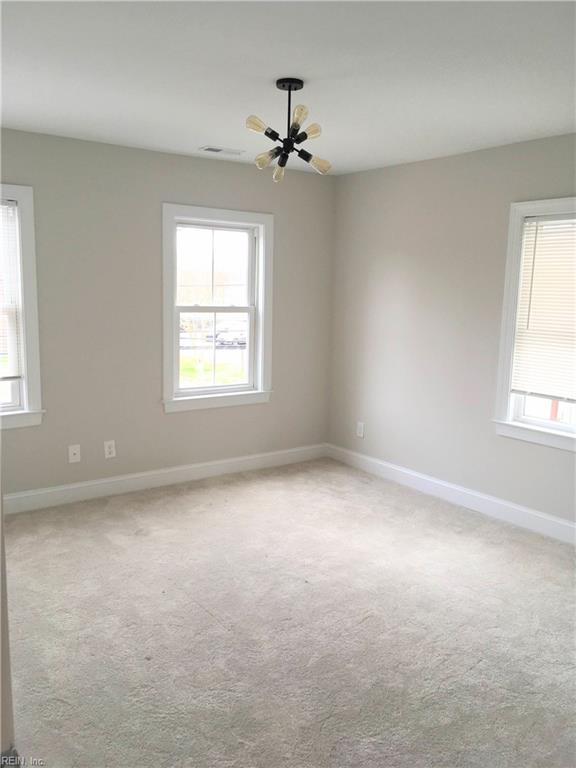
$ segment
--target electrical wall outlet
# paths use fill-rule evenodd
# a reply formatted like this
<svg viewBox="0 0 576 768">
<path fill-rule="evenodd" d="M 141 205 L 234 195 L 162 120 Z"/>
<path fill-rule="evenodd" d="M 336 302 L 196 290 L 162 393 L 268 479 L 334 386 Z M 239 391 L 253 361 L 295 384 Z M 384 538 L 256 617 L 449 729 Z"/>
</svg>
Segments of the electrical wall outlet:
<svg viewBox="0 0 576 768">
<path fill-rule="evenodd" d="M 77 463 L 81 461 L 81 448 L 79 444 L 74 445 L 68 445 L 68 459 L 69 463 Z"/>
<path fill-rule="evenodd" d="M 109 440 L 104 442 L 104 455 L 106 459 L 110 459 L 116 457 L 116 453 L 115 442 L 114 440 Z"/>
<path fill-rule="evenodd" d="M 364 438 L 364 422 L 358 421 L 356 427 L 356 437 L 360 438 Z"/>
</svg>

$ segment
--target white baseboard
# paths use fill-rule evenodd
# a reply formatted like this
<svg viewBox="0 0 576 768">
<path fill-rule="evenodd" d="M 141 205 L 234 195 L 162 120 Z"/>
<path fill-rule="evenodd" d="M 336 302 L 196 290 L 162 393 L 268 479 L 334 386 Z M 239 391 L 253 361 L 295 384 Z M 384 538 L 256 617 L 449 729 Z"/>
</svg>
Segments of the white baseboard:
<svg viewBox="0 0 576 768">
<path fill-rule="evenodd" d="M 8 494 L 4 496 L 4 513 L 10 514 L 163 486 L 187 482 L 214 476 L 285 465 L 325 457 L 329 457 L 393 482 L 408 486 L 422 492 L 514 525 L 569 543 L 574 543 L 576 536 L 575 523 L 423 474 L 415 471 L 331 444 L 319 444 L 168 468 L 101 479 Z"/>
<path fill-rule="evenodd" d="M 6 494 L 3 503 L 4 513 L 10 514 L 152 488 L 187 482 L 214 476 L 302 462 L 326 456 L 326 446 L 321 444 L 288 449 L 162 469 L 64 485 Z"/>
<path fill-rule="evenodd" d="M 332 458 L 380 477 L 415 489 L 422 492 L 500 520 L 567 543 L 574 543 L 576 531 L 575 523 L 495 497 L 454 484 L 390 463 L 328 443 L 325 454 Z"/>
</svg>

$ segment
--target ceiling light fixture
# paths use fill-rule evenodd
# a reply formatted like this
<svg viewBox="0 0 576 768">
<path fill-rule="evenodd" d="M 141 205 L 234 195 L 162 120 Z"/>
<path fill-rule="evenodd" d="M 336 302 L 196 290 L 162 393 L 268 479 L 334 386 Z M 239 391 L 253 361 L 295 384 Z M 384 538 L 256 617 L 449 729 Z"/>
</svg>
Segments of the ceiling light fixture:
<svg viewBox="0 0 576 768">
<path fill-rule="evenodd" d="M 287 91 L 288 97 L 287 136 L 283 140 L 278 133 L 257 116 L 251 114 L 246 120 L 246 127 L 254 132 L 262 133 L 271 140 L 281 144 L 256 156 L 255 161 L 257 167 L 261 170 L 269 166 L 277 159 L 277 163 L 273 175 L 273 180 L 278 183 L 283 179 L 286 165 L 292 152 L 296 152 L 301 159 L 308 163 L 318 172 L 322 174 L 328 173 L 332 165 L 327 161 L 315 156 L 298 146 L 308 139 L 317 138 L 321 133 L 321 127 L 316 122 L 303 129 L 302 127 L 308 116 L 308 108 L 303 105 L 297 105 L 291 114 L 291 93 L 300 90 L 305 86 L 303 80 L 291 77 L 277 79 L 276 84 L 278 89 Z"/>
</svg>

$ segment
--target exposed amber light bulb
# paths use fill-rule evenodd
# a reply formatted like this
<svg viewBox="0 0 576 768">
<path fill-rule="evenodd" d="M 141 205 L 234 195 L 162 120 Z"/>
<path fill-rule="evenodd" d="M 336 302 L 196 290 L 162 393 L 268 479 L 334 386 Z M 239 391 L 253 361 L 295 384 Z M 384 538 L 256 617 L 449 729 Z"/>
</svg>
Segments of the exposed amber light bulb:
<svg viewBox="0 0 576 768">
<path fill-rule="evenodd" d="M 258 117 L 254 115 L 249 115 L 246 120 L 246 127 L 252 131 L 260 133 L 264 133 L 267 127 L 267 125 Z"/>
<path fill-rule="evenodd" d="M 274 171 L 273 176 L 273 181 L 276 182 L 280 182 L 283 180 L 285 172 L 285 167 L 283 166 L 277 165 Z"/>
<path fill-rule="evenodd" d="M 329 172 L 331 168 L 331 164 L 329 161 L 313 156 L 309 162 L 312 167 L 318 172 L 322 174 L 325 174 Z"/>
<path fill-rule="evenodd" d="M 304 129 L 307 139 L 313 139 L 319 137 L 322 131 L 320 124 L 314 123 Z"/>
<path fill-rule="evenodd" d="M 255 157 L 255 163 L 259 169 L 263 169 L 269 166 L 272 162 L 281 152 L 281 148 L 278 147 L 268 151 L 261 153 Z"/>
<path fill-rule="evenodd" d="M 297 124 L 298 126 L 302 126 L 303 122 L 307 119 L 309 111 L 307 107 L 303 105 L 296 105 L 293 111 L 293 124 Z"/>
</svg>

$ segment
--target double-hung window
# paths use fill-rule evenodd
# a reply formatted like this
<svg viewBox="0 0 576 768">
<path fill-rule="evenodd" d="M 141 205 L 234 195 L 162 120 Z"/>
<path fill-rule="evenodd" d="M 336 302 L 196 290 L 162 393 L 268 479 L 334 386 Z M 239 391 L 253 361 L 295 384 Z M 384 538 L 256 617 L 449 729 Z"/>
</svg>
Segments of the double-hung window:
<svg viewBox="0 0 576 768">
<path fill-rule="evenodd" d="M 559 199 L 513 204 L 511 211 L 505 297 L 502 331 L 496 423 L 499 434 L 575 451 L 576 439 L 576 198 Z"/>
<path fill-rule="evenodd" d="M 163 205 L 164 267 L 164 402 L 166 411 L 259 403 L 268 401 L 270 388 L 272 216 L 268 215 L 168 204 Z"/>
<path fill-rule="evenodd" d="M 0 214 L 0 414 L 2 428 L 38 425 L 41 421 L 40 376 L 34 230 L 33 195 L 32 187 L 2 184 L 1 189 Z"/>
</svg>

